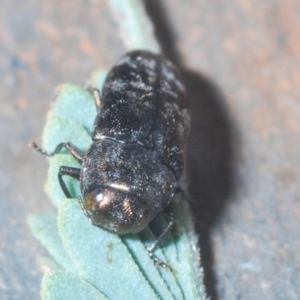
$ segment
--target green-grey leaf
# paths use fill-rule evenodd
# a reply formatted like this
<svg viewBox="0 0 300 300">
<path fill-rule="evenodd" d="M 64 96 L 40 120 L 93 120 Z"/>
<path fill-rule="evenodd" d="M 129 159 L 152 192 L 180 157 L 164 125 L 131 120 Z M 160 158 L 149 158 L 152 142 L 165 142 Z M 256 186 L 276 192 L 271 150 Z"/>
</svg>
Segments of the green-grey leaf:
<svg viewBox="0 0 300 300">
<path fill-rule="evenodd" d="M 71 199 L 66 199 L 60 208 L 58 220 L 59 230 L 64 246 L 80 276 L 86 279 L 105 294 L 110 300 L 129 299 L 160 299 L 140 271 L 139 268 L 132 258 L 128 250 L 117 235 L 102 230 L 90 224 L 80 207 L 78 202 Z"/>
<path fill-rule="evenodd" d="M 148 17 L 143 4 L 141 0 L 109 0 L 108 3 L 115 19 L 118 23 L 119 27 L 119 32 L 124 44 L 128 51 L 139 49 L 148 50 L 157 53 L 160 51 L 160 46 L 155 38 L 154 33 L 153 26 Z"/>
<path fill-rule="evenodd" d="M 168 286 L 170 291 L 174 295 L 176 299 L 183 299 L 183 293 L 179 284 L 176 277 L 176 272 L 175 265 L 172 264 L 172 260 L 167 257 L 166 253 L 166 249 L 175 248 L 174 244 L 172 241 L 172 237 L 170 237 L 171 233 L 169 233 L 159 246 L 157 246 L 153 253 L 163 262 L 167 264 L 171 269 L 171 271 L 166 270 L 163 268 L 158 268 L 160 275 L 164 280 Z M 152 244 L 163 231 L 165 227 L 161 227 L 162 229 L 156 236 L 150 228 L 150 226 L 149 226 L 139 234 L 141 240 L 148 246 Z M 174 258 L 175 256 L 175 260 L 177 256 L 175 252 Z M 154 224 L 157 224 L 156 220 Z M 167 251 L 168 254 L 171 251 Z M 126 240 L 123 241 L 126 243 Z"/>
<path fill-rule="evenodd" d="M 43 300 L 64 300 L 68 299 L 77 300 L 109 300 L 103 294 L 92 285 L 85 280 L 74 275 L 70 273 L 59 271 L 53 271 L 55 272 L 46 273 L 43 279 L 42 283 L 41 296 Z"/>
<path fill-rule="evenodd" d="M 167 270 L 161 269 L 154 265 L 153 261 L 150 257 L 149 254 L 141 240 L 135 235 L 131 235 L 122 237 L 122 242 L 126 245 L 132 256 L 135 261 L 139 267 L 141 271 L 147 279 L 149 283 L 153 288 L 161 297 L 163 299 L 172 299 L 173 296 L 175 300 L 176 299 L 182 299 L 182 296 L 180 290 L 176 284 L 176 280 L 171 272 Z M 163 262 L 166 257 L 160 256 L 159 257 Z M 156 239 L 151 239 L 153 243 Z M 155 254 L 157 255 L 158 250 Z"/>
<path fill-rule="evenodd" d="M 86 129 L 87 129 L 90 133 L 93 127 L 93 123 L 97 113 L 93 97 L 91 93 L 87 90 L 80 86 L 68 84 L 64 84 L 57 88 L 57 96 L 55 101 L 55 105 L 49 113 L 50 116 L 55 116 L 62 117 L 66 119 L 73 120 L 79 123 Z"/>
<path fill-rule="evenodd" d="M 189 207 L 186 201 L 182 201 L 181 197 L 175 197 L 172 206 L 174 213 L 175 218 L 179 221 L 177 226 L 178 230 L 178 239 L 176 242 L 176 246 L 178 250 L 178 260 L 180 272 L 177 272 L 179 281 L 182 287 L 184 285 L 184 292 L 186 296 L 186 299 L 206 299 L 206 295 L 205 288 L 203 282 L 203 270 L 201 267 L 200 262 L 199 249 L 197 245 L 197 238 L 194 232 L 194 227 L 191 220 L 191 215 Z"/>
<path fill-rule="evenodd" d="M 63 269 L 70 271 L 74 271 L 73 265 L 68 256 L 62 244 L 58 231 L 57 225 L 56 216 L 52 214 L 42 214 L 40 215 L 32 215 L 28 217 L 27 221 L 33 234 L 49 252 L 58 264 L 60 264 Z"/>
</svg>

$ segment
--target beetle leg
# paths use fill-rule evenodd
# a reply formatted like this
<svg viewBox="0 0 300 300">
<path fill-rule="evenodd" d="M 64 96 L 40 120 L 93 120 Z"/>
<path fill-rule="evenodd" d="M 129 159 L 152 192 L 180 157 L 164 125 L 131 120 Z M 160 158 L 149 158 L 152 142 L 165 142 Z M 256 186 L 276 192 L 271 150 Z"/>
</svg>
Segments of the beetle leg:
<svg viewBox="0 0 300 300">
<path fill-rule="evenodd" d="M 168 271 L 172 271 L 170 267 L 156 256 L 153 252 L 150 252 L 147 248 L 148 253 L 150 257 L 154 262 L 155 264 L 164 269 Z"/>
<path fill-rule="evenodd" d="M 171 214 L 168 216 L 169 222 L 168 224 L 162 233 L 152 245 L 147 248 L 147 249 L 149 252 L 153 252 L 154 250 L 165 237 L 171 229 L 174 224 L 174 219 L 173 214 Z"/>
<path fill-rule="evenodd" d="M 172 213 L 171 212 L 168 216 L 169 222 L 166 227 L 162 233 L 156 240 L 153 244 L 147 247 L 147 250 L 151 259 L 153 259 L 155 263 L 164 268 L 170 271 L 171 271 L 170 267 L 168 266 L 158 258 L 155 256 L 153 252 L 154 250 L 170 231 L 174 224 L 174 218 Z"/>
<path fill-rule="evenodd" d="M 101 98 L 100 91 L 98 89 L 94 88 L 93 87 L 92 92 L 96 106 L 97 110 L 98 113 L 100 111 L 101 103 Z"/>
<path fill-rule="evenodd" d="M 46 151 L 38 146 L 35 142 L 31 142 L 29 145 L 29 147 L 33 148 L 40 153 L 49 157 L 53 156 L 56 154 L 58 154 L 63 147 L 78 161 L 81 163 L 83 159 L 83 154 L 77 147 L 70 143 L 62 143 L 58 144 L 53 152 L 50 152 Z"/>
<path fill-rule="evenodd" d="M 92 87 L 89 85 L 85 85 L 84 88 L 93 96 L 97 111 L 97 114 L 100 110 L 101 104 L 101 95 L 99 89 Z"/>
<path fill-rule="evenodd" d="M 72 197 L 62 177 L 62 176 L 67 175 L 75 179 L 80 180 L 80 175 L 81 169 L 77 168 L 69 167 L 65 166 L 61 166 L 58 173 L 58 179 L 61 187 L 64 193 L 67 198 L 72 198 Z"/>
</svg>

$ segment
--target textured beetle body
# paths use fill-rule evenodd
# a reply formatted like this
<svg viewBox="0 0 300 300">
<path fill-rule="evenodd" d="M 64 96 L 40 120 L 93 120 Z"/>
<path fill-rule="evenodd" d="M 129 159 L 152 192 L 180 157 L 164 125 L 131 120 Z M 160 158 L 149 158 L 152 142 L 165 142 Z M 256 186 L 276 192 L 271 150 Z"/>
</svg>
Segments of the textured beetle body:
<svg viewBox="0 0 300 300">
<path fill-rule="evenodd" d="M 109 73 L 103 87 L 103 94 L 100 100 L 98 91 L 96 89 L 95 100 L 99 112 L 94 123 L 93 142 L 84 155 L 73 145 L 69 143 L 60 143 L 52 153 L 38 147 L 35 143 L 30 144 L 36 150 L 48 156 L 52 156 L 58 153 L 64 146 L 82 165 L 82 169 L 61 166 L 57 176 L 66 197 L 72 197 L 62 177 L 66 175 L 80 180 L 81 194 L 80 200 L 84 211 L 92 223 L 97 226 L 118 234 L 132 233 L 141 231 L 149 222 L 169 204 L 175 194 L 178 181 L 182 175 L 184 167 L 184 158 L 189 129 L 189 118 L 185 90 L 178 72 L 171 62 L 161 56 L 144 51 L 134 51 L 123 56 Z M 163 237 L 172 223 L 171 221 L 167 228 L 157 241 Z"/>
<path fill-rule="evenodd" d="M 83 165 L 80 177 L 82 194 L 84 199 L 84 207 L 98 226 L 117 233 L 137 232 L 143 229 L 147 224 L 151 220 L 168 205 L 174 196 L 177 187 L 177 183 L 183 172 L 185 151 L 189 128 L 189 118 L 185 90 L 178 72 L 171 62 L 158 55 L 143 51 L 135 51 L 123 56 L 109 73 L 104 84 L 101 100 L 101 110 L 94 123 L 93 143 L 83 158 Z M 92 193 L 93 199 L 87 195 L 96 188 L 107 191 L 95 200 L 97 192 Z"/>
</svg>

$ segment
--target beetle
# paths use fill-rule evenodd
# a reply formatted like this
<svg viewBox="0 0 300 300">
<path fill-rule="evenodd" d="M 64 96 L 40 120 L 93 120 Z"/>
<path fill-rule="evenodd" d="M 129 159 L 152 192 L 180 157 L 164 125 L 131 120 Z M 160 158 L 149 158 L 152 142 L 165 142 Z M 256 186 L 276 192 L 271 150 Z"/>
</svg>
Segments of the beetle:
<svg viewBox="0 0 300 300">
<path fill-rule="evenodd" d="M 136 233 L 142 230 L 160 213 L 164 211 L 174 196 L 178 187 L 178 182 L 182 176 L 184 170 L 185 156 L 189 130 L 190 119 L 188 111 L 188 103 L 183 82 L 177 69 L 172 63 L 161 55 L 139 50 L 128 53 L 120 58 L 108 74 L 104 84 L 101 98 L 98 89 L 93 92 L 98 113 L 94 123 L 92 138 L 92 143 L 85 154 L 81 153 L 72 143 L 60 143 L 53 152 L 47 152 L 40 148 L 34 143 L 30 144 L 38 151 L 49 156 L 56 155 L 64 146 L 82 165 L 82 169 L 63 166 L 59 168 L 58 179 L 63 191 L 67 198 L 72 197 L 63 179 L 65 175 L 70 176 L 80 181 L 81 197 L 79 197 L 82 208 L 92 224 L 114 233 L 119 234 Z M 173 221 L 172 217 L 166 228 L 153 245 L 148 248 L 150 253 L 171 228 Z"/>
</svg>

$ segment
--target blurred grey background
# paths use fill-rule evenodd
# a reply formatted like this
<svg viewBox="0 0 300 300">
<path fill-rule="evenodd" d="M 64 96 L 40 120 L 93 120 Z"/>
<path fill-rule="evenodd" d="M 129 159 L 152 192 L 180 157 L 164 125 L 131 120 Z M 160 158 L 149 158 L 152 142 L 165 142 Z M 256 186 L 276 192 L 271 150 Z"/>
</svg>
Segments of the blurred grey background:
<svg viewBox="0 0 300 300">
<path fill-rule="evenodd" d="M 300 2 L 296 0 L 285 1 L 263 0 L 242 1 L 174 0 L 147 0 L 146 4 L 165 52 L 182 70 L 190 98 L 193 121 L 188 158 L 188 170 L 193 211 L 199 236 L 207 290 L 212 299 L 300 299 L 300 154 L 300 104 L 299 100 L 300 84 Z M 65 82 L 84 84 L 93 70 L 110 67 L 125 50 L 117 31 L 117 27 L 104 0 L 45 1 L 31 0 L 24 1 L 2 0 L 0 12 L 0 135 L 0 299 L 39 299 L 39 287 L 42 275 L 36 263 L 37 256 L 46 254 L 34 239 L 26 226 L 26 215 L 54 210 L 43 191 L 47 168 L 46 159 L 26 147 L 30 140 L 40 141 L 46 114 L 56 86 Z"/>
</svg>

